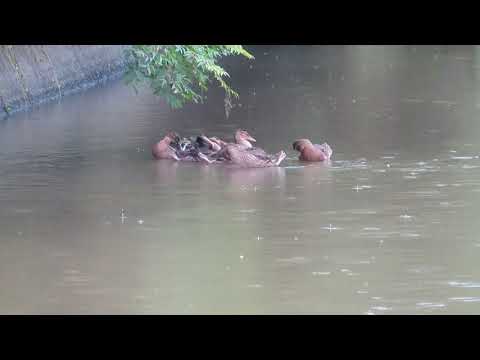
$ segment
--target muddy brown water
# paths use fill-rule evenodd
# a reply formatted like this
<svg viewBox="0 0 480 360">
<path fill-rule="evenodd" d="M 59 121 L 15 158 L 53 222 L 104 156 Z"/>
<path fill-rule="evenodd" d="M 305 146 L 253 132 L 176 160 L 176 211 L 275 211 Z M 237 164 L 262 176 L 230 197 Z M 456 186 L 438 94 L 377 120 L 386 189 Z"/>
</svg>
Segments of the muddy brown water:
<svg viewBox="0 0 480 360">
<path fill-rule="evenodd" d="M 232 60 L 226 65 L 240 97 L 226 120 L 221 91 L 211 90 L 206 103 L 174 111 L 145 90 L 137 94 L 119 81 L 0 121 L 0 314 L 446 314 L 480 313 L 480 142 L 480 56 L 479 47 L 403 46 L 274 46 L 252 48 L 256 61 Z M 152 160 L 148 147 L 170 128 L 186 135 L 201 132 L 230 138 L 237 127 L 247 128 L 258 140 L 258 144 L 271 153 L 284 149 L 289 155 L 279 168 L 235 170 L 222 167 Z M 290 144 L 297 137 L 307 137 L 318 143 L 327 141 L 335 151 L 331 164 L 305 164 L 298 162 Z"/>
</svg>

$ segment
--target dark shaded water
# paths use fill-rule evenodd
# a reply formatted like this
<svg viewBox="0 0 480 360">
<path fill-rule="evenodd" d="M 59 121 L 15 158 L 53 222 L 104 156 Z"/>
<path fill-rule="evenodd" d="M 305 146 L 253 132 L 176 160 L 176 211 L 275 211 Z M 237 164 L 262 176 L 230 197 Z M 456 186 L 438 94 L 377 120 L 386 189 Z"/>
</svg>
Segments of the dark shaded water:
<svg viewBox="0 0 480 360">
<path fill-rule="evenodd" d="M 479 47 L 432 47 L 394 46 L 307 47 L 288 46 L 252 48 L 256 61 L 231 61 L 232 83 L 241 96 L 227 121 L 220 91 L 212 90 L 206 104 L 173 111 L 146 91 L 138 95 L 118 82 L 0 122 L 0 313 L 182 313 L 218 313 L 435 314 L 480 312 L 480 247 L 478 214 L 480 210 L 480 88 L 480 56 Z M 152 160 L 148 148 L 170 128 L 185 134 L 201 132 L 228 138 L 237 127 L 247 128 L 268 152 L 287 151 L 288 157 L 280 168 L 243 170 Z M 333 164 L 300 164 L 290 146 L 296 137 L 308 137 L 318 143 L 328 140 L 334 151 Z M 126 218 L 119 217 L 124 207 Z"/>
</svg>

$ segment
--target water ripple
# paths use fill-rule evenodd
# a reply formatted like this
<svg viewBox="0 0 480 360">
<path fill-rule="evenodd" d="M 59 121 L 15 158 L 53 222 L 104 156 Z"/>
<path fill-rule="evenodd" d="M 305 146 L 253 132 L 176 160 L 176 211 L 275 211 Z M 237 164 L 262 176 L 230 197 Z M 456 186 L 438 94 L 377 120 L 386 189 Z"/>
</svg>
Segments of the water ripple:
<svg viewBox="0 0 480 360">
<path fill-rule="evenodd" d="M 478 282 L 465 282 L 449 281 L 448 284 L 453 287 L 468 288 L 480 288 L 480 283 Z"/>
</svg>

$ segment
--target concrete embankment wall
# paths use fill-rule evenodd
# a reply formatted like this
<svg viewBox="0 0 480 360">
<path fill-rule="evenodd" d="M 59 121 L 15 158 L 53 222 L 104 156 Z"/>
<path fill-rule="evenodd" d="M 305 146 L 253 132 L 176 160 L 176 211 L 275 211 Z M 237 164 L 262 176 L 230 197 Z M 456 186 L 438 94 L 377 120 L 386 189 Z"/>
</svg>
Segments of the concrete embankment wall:
<svg viewBox="0 0 480 360">
<path fill-rule="evenodd" d="M 0 45 L 0 117 L 17 112 L 46 101 L 58 98 L 79 90 L 94 86 L 98 84 L 121 76 L 126 66 L 123 50 L 127 46 L 113 45 Z"/>
</svg>

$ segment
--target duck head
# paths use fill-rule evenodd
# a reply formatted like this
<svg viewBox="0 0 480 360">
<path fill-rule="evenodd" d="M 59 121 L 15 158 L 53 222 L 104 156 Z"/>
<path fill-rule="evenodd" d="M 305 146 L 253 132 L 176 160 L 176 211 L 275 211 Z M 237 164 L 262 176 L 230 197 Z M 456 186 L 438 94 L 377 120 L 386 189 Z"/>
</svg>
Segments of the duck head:
<svg viewBox="0 0 480 360">
<path fill-rule="evenodd" d="M 293 144 L 293 149 L 299 152 L 303 152 L 303 151 L 305 148 L 313 146 L 313 145 L 309 139 L 297 139 Z"/>
<path fill-rule="evenodd" d="M 256 139 L 251 136 L 246 130 L 240 129 L 236 131 L 235 136 L 235 140 L 237 144 L 244 145 L 249 148 L 253 147 L 254 146 L 250 143 L 252 142 L 256 142 Z"/>
<path fill-rule="evenodd" d="M 171 131 L 166 134 L 166 136 L 161 140 L 168 144 L 175 143 L 179 143 L 180 141 L 180 137 L 176 132 L 172 131 Z"/>
</svg>

